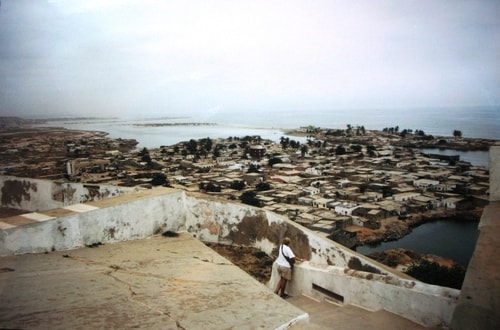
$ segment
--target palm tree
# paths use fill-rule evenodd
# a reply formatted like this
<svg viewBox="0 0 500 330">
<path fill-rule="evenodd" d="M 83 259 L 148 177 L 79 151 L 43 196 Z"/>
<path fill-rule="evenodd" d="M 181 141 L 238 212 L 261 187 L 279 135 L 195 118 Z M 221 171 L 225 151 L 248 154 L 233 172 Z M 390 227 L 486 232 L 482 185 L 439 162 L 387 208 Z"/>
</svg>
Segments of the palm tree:
<svg viewBox="0 0 500 330">
<path fill-rule="evenodd" d="M 286 150 L 289 145 L 290 141 L 290 140 L 287 136 L 286 138 L 282 136 L 280 139 L 280 143 L 282 147 L 283 150 Z"/>
<path fill-rule="evenodd" d="M 302 158 L 303 158 L 308 151 L 309 149 L 307 144 L 303 144 L 300 149 Z"/>
</svg>

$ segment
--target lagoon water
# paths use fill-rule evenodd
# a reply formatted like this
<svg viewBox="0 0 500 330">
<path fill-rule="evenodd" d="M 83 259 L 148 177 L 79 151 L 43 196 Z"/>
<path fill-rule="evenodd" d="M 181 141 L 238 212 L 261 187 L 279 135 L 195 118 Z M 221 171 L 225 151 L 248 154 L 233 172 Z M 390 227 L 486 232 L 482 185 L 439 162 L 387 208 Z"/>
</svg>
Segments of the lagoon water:
<svg viewBox="0 0 500 330">
<path fill-rule="evenodd" d="M 375 245 L 366 245 L 357 247 L 356 251 L 362 254 L 367 255 L 374 252 L 379 252 L 391 249 L 402 248 L 420 253 L 432 254 L 455 260 L 457 262 L 465 266 L 467 265 L 473 253 L 478 235 L 478 222 L 462 221 L 441 220 L 427 223 L 413 229 L 410 234 L 396 241 L 383 242 Z"/>
<path fill-rule="evenodd" d="M 489 168 L 489 164 L 488 153 L 487 151 L 461 151 L 446 149 L 421 149 L 422 152 L 426 154 L 433 154 L 452 155 L 456 155 L 460 156 L 460 160 L 467 162 L 469 162 L 474 165 L 481 166 L 486 167 L 484 168 Z"/>
<path fill-rule="evenodd" d="M 284 134 L 283 130 L 276 128 L 257 127 L 241 125 L 231 125 L 204 121 L 202 122 L 195 118 L 182 118 L 180 119 L 103 119 L 81 120 L 52 121 L 42 126 L 60 126 L 68 129 L 89 130 L 103 131 L 108 133 L 110 138 L 136 139 L 139 143 L 137 148 L 157 148 L 161 146 L 168 146 L 192 139 L 211 138 L 243 137 L 249 135 L 259 135 L 264 139 L 268 139 L 274 141 L 278 141 Z M 157 124 L 161 125 L 170 124 L 178 124 L 169 126 L 144 126 L 150 124 Z M 206 123 L 201 125 L 190 125 L 195 123 Z"/>
</svg>

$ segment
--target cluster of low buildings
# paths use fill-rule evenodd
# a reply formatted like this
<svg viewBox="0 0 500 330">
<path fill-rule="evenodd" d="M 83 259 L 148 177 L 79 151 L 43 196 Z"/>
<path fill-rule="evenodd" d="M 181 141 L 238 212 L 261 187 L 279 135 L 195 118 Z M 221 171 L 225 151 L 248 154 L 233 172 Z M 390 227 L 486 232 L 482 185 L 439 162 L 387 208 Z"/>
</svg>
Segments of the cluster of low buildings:
<svg viewBox="0 0 500 330">
<path fill-rule="evenodd" d="M 62 138 L 57 134 L 31 137 L 25 136 L 7 143 L 5 138 L 0 149 L 2 156 L 2 174 L 33 177 L 130 186 L 150 187 L 154 185 L 152 178 L 162 176 L 165 180 L 155 182 L 190 191 L 198 192 L 209 184 L 217 189 L 202 192 L 237 201 L 247 191 L 253 191 L 261 207 L 283 215 L 326 236 L 336 231 L 352 231 L 352 227 L 376 230 L 381 228 L 387 219 L 406 221 L 414 216 L 480 208 L 488 203 L 489 181 L 488 169 L 480 166 L 474 166 L 455 157 L 424 154 L 418 149 L 401 146 L 400 138 L 381 132 L 363 131 L 363 135 L 329 137 L 320 129 L 315 129 L 316 136 L 292 148 L 286 143 L 261 140 L 259 136 L 183 142 L 176 145 L 137 151 L 133 142 L 125 140 L 112 140 L 103 135 L 82 132 L 78 135 L 65 134 Z M 266 183 L 264 190 L 261 183 Z"/>
<path fill-rule="evenodd" d="M 244 191 L 251 190 L 255 191 L 261 207 L 286 216 L 305 226 L 328 235 L 336 231 L 355 230 L 360 227 L 374 230 L 379 229 L 387 219 L 405 221 L 423 214 L 436 217 L 481 208 L 488 203 L 489 177 L 487 168 L 460 161 L 456 156 L 425 155 L 418 149 L 390 145 L 380 132 L 367 132 L 362 145 L 359 137 L 341 139 L 346 152 L 341 155 L 334 153 L 339 142 L 324 140 L 318 145 L 311 140 L 302 144 L 308 145 L 306 153 L 303 148 L 284 149 L 282 144 L 269 141 L 261 141 L 256 138 L 245 141 L 215 140 L 213 144 L 218 146 L 218 157 L 183 157 L 171 147 L 161 150 L 151 151 L 152 158 L 158 163 L 163 164 L 171 185 L 186 190 L 199 191 L 200 182 L 207 183 L 220 187 L 220 191 L 208 193 L 231 199 L 238 199 Z M 260 152 L 265 148 L 265 156 L 252 157 L 251 148 L 257 145 Z M 241 190 L 231 189 L 234 181 L 245 181 L 245 188 Z M 262 181 L 271 185 L 269 190 L 255 189 Z M 176 147 L 183 149 L 181 144 Z"/>
<path fill-rule="evenodd" d="M 70 130 L 59 128 L 36 128 L 17 127 L 13 128 L 6 128 L 0 131 L 0 174 L 7 175 L 54 180 L 59 180 L 72 177 L 87 172 L 103 173 L 108 170 L 108 166 L 114 162 L 116 158 L 125 155 L 134 150 L 137 144 L 136 140 L 114 139 L 109 138 L 105 132 Z"/>
</svg>

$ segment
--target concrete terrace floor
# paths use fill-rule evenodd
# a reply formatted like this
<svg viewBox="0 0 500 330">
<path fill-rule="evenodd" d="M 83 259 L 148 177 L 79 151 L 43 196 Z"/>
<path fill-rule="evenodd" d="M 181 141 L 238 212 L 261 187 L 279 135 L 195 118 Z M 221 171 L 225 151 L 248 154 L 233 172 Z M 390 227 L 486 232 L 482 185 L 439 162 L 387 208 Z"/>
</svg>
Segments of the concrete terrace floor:
<svg viewBox="0 0 500 330">
<path fill-rule="evenodd" d="M 260 329 L 277 328 L 297 318 L 306 318 L 306 314 L 294 306 L 286 303 L 240 269 L 187 233 L 175 238 L 160 237 L 96 246 L 98 247 L 39 254 L 31 254 L 1 258 L 0 289 L 0 328 L 89 329 L 117 329 L 132 328 L 155 329 L 246 329 Z"/>
<path fill-rule="evenodd" d="M 303 296 L 285 300 L 274 294 L 264 285 L 187 233 L 182 233 L 177 237 L 156 236 L 151 238 L 42 254 L 30 254 L 0 258 L 0 328 L 33 329 L 121 329 L 130 328 L 153 329 L 287 329 L 410 329 L 423 329 L 420 325 L 384 311 L 370 312 L 351 306 L 339 306 L 326 302 L 318 302 Z"/>
</svg>

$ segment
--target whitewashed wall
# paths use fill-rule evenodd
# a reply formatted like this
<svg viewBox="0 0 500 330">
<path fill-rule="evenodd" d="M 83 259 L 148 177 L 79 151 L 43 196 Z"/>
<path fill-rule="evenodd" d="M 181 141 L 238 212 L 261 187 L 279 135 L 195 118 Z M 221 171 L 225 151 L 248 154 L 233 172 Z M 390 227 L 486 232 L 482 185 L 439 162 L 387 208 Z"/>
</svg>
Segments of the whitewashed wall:
<svg viewBox="0 0 500 330">
<path fill-rule="evenodd" d="M 17 227 L 8 228 L 0 230 L 0 256 L 28 253 L 36 253 L 57 250 L 66 250 L 99 243 L 109 243 L 128 240 L 145 238 L 168 231 L 178 231 L 183 228 L 185 223 L 184 198 L 183 192 L 179 191 L 165 194 L 151 196 L 147 198 L 133 199 L 128 202 L 78 213 L 73 213 L 50 220 Z"/>
<path fill-rule="evenodd" d="M 426 327 L 440 327 L 449 325 L 460 294 L 460 290 L 431 285 L 414 280 L 403 279 L 390 275 L 382 275 L 346 269 L 341 267 L 318 265 L 309 262 L 305 262 L 296 266 L 294 270 L 294 277 L 288 286 L 288 291 L 292 296 L 303 294 L 319 300 L 328 299 L 347 305 L 355 305 L 371 311 L 385 310 L 403 317 Z M 269 283 L 270 288 L 275 288 L 279 279 L 275 263 L 273 267 L 272 277 Z M 313 288 L 313 284 L 335 294 L 325 293 Z"/>
<path fill-rule="evenodd" d="M 199 198 L 187 195 L 186 200 L 186 230 L 192 233 L 201 241 L 231 245 L 242 245 L 256 247 L 270 255 L 277 251 L 279 245 L 285 236 L 290 236 L 292 240 L 292 247 L 298 256 L 305 258 L 316 264 L 333 265 L 346 268 L 353 267 L 353 262 L 377 271 L 381 274 L 386 274 L 396 272 L 391 269 L 328 239 L 321 238 L 308 229 L 287 219 L 275 213 L 239 203 L 235 203 Z M 241 223 L 247 219 L 254 222 L 254 226 L 242 226 Z M 398 272 L 398 276 L 406 276 Z"/>
<path fill-rule="evenodd" d="M 72 183 L 64 183 L 45 180 L 7 176 L 0 176 L 0 198 L 2 206 L 21 210 L 32 211 L 43 211 L 75 204 L 100 200 L 121 195 L 125 193 L 134 191 L 135 188 L 122 187 L 107 185 L 103 185 Z"/>
</svg>

